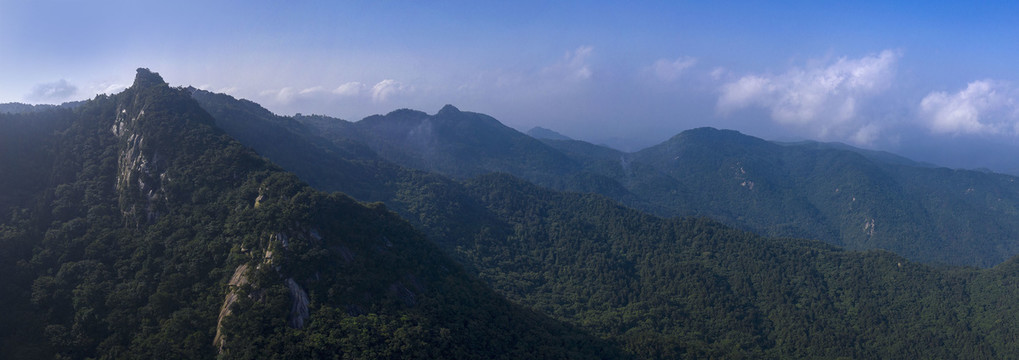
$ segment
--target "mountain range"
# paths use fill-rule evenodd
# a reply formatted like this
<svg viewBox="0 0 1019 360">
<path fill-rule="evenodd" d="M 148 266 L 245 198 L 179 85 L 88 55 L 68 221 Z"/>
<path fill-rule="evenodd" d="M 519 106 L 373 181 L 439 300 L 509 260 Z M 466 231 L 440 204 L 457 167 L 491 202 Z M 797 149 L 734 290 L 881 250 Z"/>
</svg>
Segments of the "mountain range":
<svg viewBox="0 0 1019 360">
<path fill-rule="evenodd" d="M 19 151 L 3 159 L 4 174 L 29 169 L 4 178 L 5 191 L 20 195 L 4 198 L 5 217 L 0 233 L 4 257 L 2 354 L 2 358 L 272 358 L 330 358 L 337 354 L 353 358 L 430 358 L 613 357 L 611 344 L 509 302 L 466 273 L 423 236 L 380 204 L 361 204 L 344 195 L 319 193 L 249 150 L 214 125 L 215 120 L 194 101 L 186 89 L 171 88 L 156 74 L 140 68 L 133 86 L 120 94 L 95 98 L 74 110 L 2 116 L 4 143 Z"/>
<path fill-rule="evenodd" d="M 528 137 L 487 116 L 447 106 L 434 115 L 405 109 L 355 122 L 320 117 L 295 117 L 291 119 L 308 127 L 306 131 L 340 144 L 359 143 L 385 160 L 404 167 L 464 179 L 490 172 L 502 172 L 557 190 L 602 194 L 632 207 L 661 216 L 706 216 L 739 228 L 769 236 L 816 239 L 853 250 L 885 249 L 920 262 L 990 267 L 1019 253 L 1019 187 L 1014 176 L 978 171 L 946 169 L 919 163 L 892 154 L 852 148 L 841 144 L 771 142 L 727 130 L 703 128 L 686 131 L 658 145 L 630 153 L 575 140 Z"/>
<path fill-rule="evenodd" d="M 352 122 L 321 116 L 278 116 L 252 102 L 192 88 L 172 88 L 156 73 L 139 68 L 134 85 L 118 95 L 97 97 L 74 106 L 0 114 L 0 211 L 0 255 L 2 319 L 0 357 L 13 358 L 775 358 L 1002 358 L 1019 351 L 1014 340 L 1019 324 L 1019 280 L 1015 178 L 1000 174 L 939 168 L 891 155 L 833 144 L 769 142 L 730 131 L 705 128 L 686 131 L 661 144 L 631 153 L 535 131 L 533 137 L 507 127 L 491 117 L 446 106 L 434 115 L 405 109 Z"/>
</svg>

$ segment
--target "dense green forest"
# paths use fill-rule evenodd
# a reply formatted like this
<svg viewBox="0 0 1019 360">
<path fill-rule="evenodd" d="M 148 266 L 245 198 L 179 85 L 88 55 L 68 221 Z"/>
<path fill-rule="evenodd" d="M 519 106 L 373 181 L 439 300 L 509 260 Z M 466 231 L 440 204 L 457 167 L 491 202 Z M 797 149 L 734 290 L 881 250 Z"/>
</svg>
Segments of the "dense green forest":
<svg viewBox="0 0 1019 360">
<path fill-rule="evenodd" d="M 134 86 L 117 95 L 98 97 L 72 110 L 61 109 L 22 115 L 0 115 L 3 143 L 4 218 L 0 224 L 0 262 L 3 316 L 0 320 L 0 358 L 418 358 L 612 358 L 621 355 L 612 344 L 507 301 L 467 274 L 422 235 L 380 204 L 363 205 L 344 195 L 318 192 L 251 151 L 214 126 L 214 119 L 191 98 L 188 89 L 171 88 L 156 74 L 140 68 Z"/>
<path fill-rule="evenodd" d="M 490 175 L 467 181 L 470 192 L 506 222 L 502 231 L 482 231 L 454 251 L 480 270 L 480 275 L 510 299 L 574 323 L 603 336 L 622 340 L 628 349 L 642 357 L 671 357 L 675 356 L 768 358 L 995 358 L 1018 351 L 1010 337 L 1017 320 L 1012 312 L 999 313 L 1016 305 L 1014 284 L 1019 278 L 1012 261 L 991 270 L 980 271 L 962 268 L 937 268 L 914 263 L 886 251 L 850 252 L 812 241 L 764 238 L 704 219 L 662 219 L 620 206 L 600 196 L 557 193 L 502 175 Z"/>
<path fill-rule="evenodd" d="M 377 184 L 379 198 L 429 235 L 444 250 L 509 299 L 617 343 L 638 358 L 1001 358 L 1014 354 L 1018 275 L 1014 259 L 985 270 L 968 267 L 936 266 L 915 262 L 881 249 L 858 252 L 815 241 L 786 238 L 766 238 L 703 218 L 663 218 L 629 208 L 606 196 L 551 190 L 507 174 L 487 174 L 460 181 L 400 167 L 376 158 L 371 162 L 351 161 L 361 166 L 356 173 L 371 174 L 371 166 L 382 164 L 392 178 Z M 812 168 L 823 157 L 830 168 L 846 170 L 835 179 L 851 180 L 856 162 L 876 166 L 872 156 L 816 144 L 799 144 L 816 152 L 808 153 Z M 619 154 L 609 149 L 571 140 L 560 146 L 569 157 L 589 156 L 585 167 L 598 166 L 598 159 Z M 246 119 L 283 132 L 289 119 L 266 112 Z M 343 190 L 344 181 L 331 182 L 324 172 L 305 168 L 303 175 L 331 190 Z M 757 140 L 711 129 L 700 129 L 685 136 L 720 136 L 738 141 Z M 927 169 L 945 177 L 945 184 L 957 183 L 952 174 L 988 179 L 973 172 Z M 721 156 L 767 155 L 766 149 L 785 149 L 785 145 L 759 141 L 765 149 Z M 877 191 L 865 179 L 840 191 Z M 261 152 L 289 146 L 251 141 L 249 145 Z M 309 152 L 294 155 L 315 158 L 341 153 L 304 148 Z M 916 163 L 904 173 L 924 174 Z M 672 175 L 659 172 L 660 179 L 675 181 Z M 635 162 L 630 167 L 641 166 L 652 169 L 650 163 Z M 306 128 L 292 133 L 315 134 Z M 361 187 L 374 180 L 363 176 Z M 321 116 L 313 121 L 332 121 Z M 217 105 L 201 101 L 206 108 Z"/>
</svg>

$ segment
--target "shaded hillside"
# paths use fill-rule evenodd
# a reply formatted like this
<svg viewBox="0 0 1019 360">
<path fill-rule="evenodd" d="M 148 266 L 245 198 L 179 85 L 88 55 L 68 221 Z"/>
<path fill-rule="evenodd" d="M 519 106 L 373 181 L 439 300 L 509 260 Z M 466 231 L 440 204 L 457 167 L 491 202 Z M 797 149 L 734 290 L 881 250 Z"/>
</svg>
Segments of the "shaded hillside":
<svg viewBox="0 0 1019 360">
<path fill-rule="evenodd" d="M 465 185 L 473 198 L 481 202 L 503 222 L 461 238 L 455 248 L 446 248 L 478 270 L 480 276 L 511 299 L 622 343 L 638 357 L 795 358 L 994 358 L 1019 350 L 1009 338 L 1019 319 L 1011 310 L 1019 303 L 1014 285 L 1019 278 L 1014 259 L 992 269 L 938 268 L 914 263 L 885 251 L 850 252 L 818 242 L 790 239 L 769 239 L 733 229 L 707 219 L 664 219 L 628 209 L 602 196 L 553 192 L 505 175 L 488 175 L 469 180 Z M 459 218 L 446 218 L 444 224 L 455 227 L 462 223 Z"/>
<path fill-rule="evenodd" d="M 134 86 L 117 95 L 97 97 L 73 111 L 44 112 L 31 116 L 0 115 L 0 127 L 24 137 L 20 155 L 42 160 L 23 180 L 4 177 L 5 184 L 28 195 L 3 200 L 14 210 L 0 218 L 0 261 L 3 316 L 0 331 L 0 358 L 272 358 L 582 358 L 615 357 L 618 353 L 602 341 L 511 304 L 472 278 L 405 222 L 379 204 L 365 206 L 343 195 L 319 193 L 255 154 L 214 126 L 214 119 L 193 100 L 188 89 L 172 89 L 156 74 L 140 68 Z M 3 170 L 25 168 L 17 158 L 4 157 Z"/>
</svg>

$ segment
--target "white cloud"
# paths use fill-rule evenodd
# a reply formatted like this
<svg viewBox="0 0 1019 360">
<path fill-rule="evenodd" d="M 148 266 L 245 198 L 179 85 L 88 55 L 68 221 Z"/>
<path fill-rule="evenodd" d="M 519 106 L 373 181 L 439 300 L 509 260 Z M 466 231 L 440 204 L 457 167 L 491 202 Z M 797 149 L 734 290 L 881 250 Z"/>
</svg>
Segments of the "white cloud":
<svg viewBox="0 0 1019 360">
<path fill-rule="evenodd" d="M 323 92 L 325 91 L 323 87 L 319 86 L 318 86 L 313 87 L 304 89 L 299 92 L 299 95 L 305 96 L 306 95 L 311 95 Z"/>
<path fill-rule="evenodd" d="M 859 144 L 870 144 L 875 142 L 879 137 L 882 128 L 878 125 L 873 123 L 869 123 L 859 128 L 849 139 L 853 142 Z"/>
<path fill-rule="evenodd" d="M 1019 107 L 1016 102 L 1016 91 L 1004 83 L 991 80 L 981 80 L 968 83 L 966 88 L 953 94 L 949 94 L 945 92 L 932 92 L 923 98 L 920 104 L 921 120 L 925 121 L 930 130 L 935 133 L 946 134 L 995 134 L 1007 132 L 1015 133 L 1019 126 Z"/>
<path fill-rule="evenodd" d="M 31 101 L 54 102 L 58 102 L 67 100 L 72 96 L 77 93 L 78 88 L 68 82 L 64 78 L 55 82 L 39 84 L 35 86 L 31 92 L 25 97 Z"/>
<path fill-rule="evenodd" d="M 100 84 L 101 91 L 100 89 L 96 94 L 115 94 L 127 89 L 128 85 L 124 84 L 110 84 L 108 85 L 104 84 Z"/>
<path fill-rule="evenodd" d="M 359 82 L 348 82 L 341 85 L 332 91 L 336 95 L 352 97 L 353 96 L 358 96 L 365 87 L 365 85 Z"/>
<path fill-rule="evenodd" d="M 286 87 L 276 90 L 266 90 L 259 93 L 259 95 L 269 101 L 282 105 L 286 105 L 314 103 L 327 103 L 342 98 L 367 100 L 368 96 L 375 103 L 385 102 L 396 95 L 413 91 L 412 87 L 392 79 L 386 79 L 377 83 L 369 89 L 365 84 L 358 82 L 347 82 L 331 90 L 322 86 L 314 86 L 301 89 L 294 87 Z"/>
<path fill-rule="evenodd" d="M 746 107 L 759 107 L 769 110 L 771 118 L 778 123 L 803 127 L 823 138 L 843 138 L 847 140 L 872 140 L 877 138 L 878 128 L 857 117 L 861 106 L 866 104 L 866 99 L 882 92 L 891 84 L 896 63 L 900 56 L 897 51 L 885 50 L 878 54 L 855 59 L 841 58 L 827 65 L 791 69 L 780 75 L 747 75 L 722 85 L 717 107 L 722 114 Z"/>
<path fill-rule="evenodd" d="M 661 59 L 655 62 L 651 67 L 652 70 L 659 79 L 666 81 L 673 81 L 685 72 L 688 68 L 692 67 L 696 64 L 697 60 L 691 57 L 681 57 L 674 60 Z"/>
<path fill-rule="evenodd" d="M 230 86 L 228 87 L 222 87 L 216 88 L 211 84 L 204 84 L 196 86 L 196 88 L 207 91 L 231 95 L 237 92 L 240 89 L 237 87 Z"/>
<path fill-rule="evenodd" d="M 278 90 L 265 90 L 260 93 L 261 96 L 270 97 L 274 101 L 278 103 L 284 104 L 288 104 L 292 102 L 295 98 L 298 92 L 290 87 L 285 87 Z"/>
<path fill-rule="evenodd" d="M 593 52 L 593 47 L 589 46 L 581 46 L 573 51 L 568 51 L 560 61 L 544 69 L 544 73 L 555 76 L 560 76 L 572 80 L 586 80 L 591 78 L 593 73 L 587 61 Z"/>
<path fill-rule="evenodd" d="M 716 68 L 712 70 L 709 74 L 712 79 L 717 80 L 721 79 L 724 76 L 728 74 L 728 70 L 722 67 L 716 67 Z"/>
<path fill-rule="evenodd" d="M 380 102 L 384 102 L 392 96 L 396 94 L 407 92 L 410 88 L 395 80 L 391 79 L 385 79 L 374 85 L 371 90 L 372 96 L 372 100 L 377 103 Z"/>
</svg>

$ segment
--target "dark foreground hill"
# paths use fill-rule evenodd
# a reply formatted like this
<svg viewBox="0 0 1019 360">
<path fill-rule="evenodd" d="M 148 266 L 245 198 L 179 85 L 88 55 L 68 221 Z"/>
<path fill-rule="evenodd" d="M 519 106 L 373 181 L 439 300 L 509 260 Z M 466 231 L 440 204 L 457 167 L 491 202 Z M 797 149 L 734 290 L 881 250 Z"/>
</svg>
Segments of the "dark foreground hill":
<svg viewBox="0 0 1019 360">
<path fill-rule="evenodd" d="M 706 219 L 667 219 L 627 208 L 602 195 L 557 192 L 505 174 L 487 174 L 460 181 L 397 166 L 384 160 L 362 161 L 363 157 L 346 159 L 359 166 L 358 174 L 370 174 L 374 165 L 394 177 L 376 185 L 387 198 L 379 198 L 428 234 L 440 247 L 512 301 L 622 344 L 627 351 L 641 358 L 1005 358 L 1019 350 L 1012 340 L 1019 325 L 1019 271 L 1013 258 L 990 269 L 938 267 L 916 263 L 886 251 L 854 252 L 816 241 L 762 237 Z M 331 182 L 327 171 L 309 171 L 304 174 L 332 190 L 372 188 L 372 177 L 362 177 L 359 184 L 347 184 L 351 177 Z M 578 165 L 585 168 L 599 165 L 597 157 L 616 156 L 611 150 L 571 141 L 569 150 L 589 157 Z M 281 132 L 290 131 L 283 125 L 289 118 L 267 114 L 246 119 Z M 309 150 L 297 164 L 343 154 L 322 144 L 323 151 Z M 284 143 L 250 143 L 258 152 L 281 151 L 292 145 Z M 315 131 L 291 131 L 295 139 L 311 136 L 302 143 L 320 143 Z M 205 108 L 228 108 L 223 105 L 201 101 Z M 662 179 L 676 179 L 662 171 Z"/>
<path fill-rule="evenodd" d="M 363 205 L 344 195 L 319 193 L 257 155 L 214 126 L 214 119 L 191 98 L 189 90 L 171 88 L 156 74 L 140 68 L 134 86 L 117 95 L 97 97 L 73 110 L 57 109 L 21 115 L 1 115 L 0 200 L 0 273 L 0 358 L 108 358 L 112 359 L 261 358 L 610 358 L 620 355 L 607 343 L 507 301 L 467 274 L 425 238 L 381 204 Z"/>
</svg>

